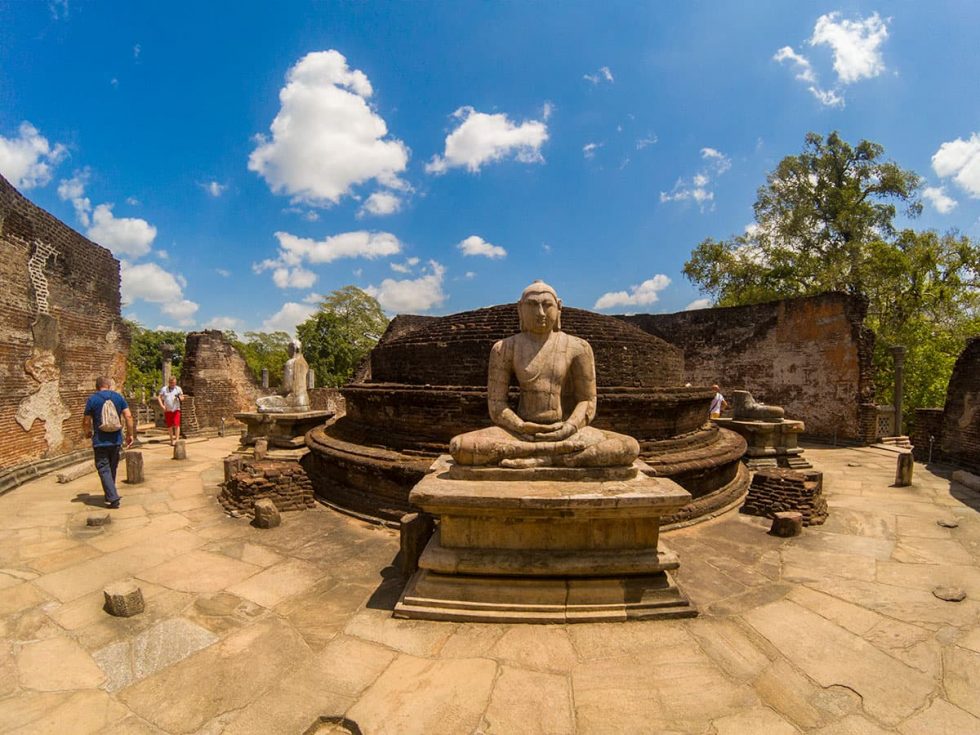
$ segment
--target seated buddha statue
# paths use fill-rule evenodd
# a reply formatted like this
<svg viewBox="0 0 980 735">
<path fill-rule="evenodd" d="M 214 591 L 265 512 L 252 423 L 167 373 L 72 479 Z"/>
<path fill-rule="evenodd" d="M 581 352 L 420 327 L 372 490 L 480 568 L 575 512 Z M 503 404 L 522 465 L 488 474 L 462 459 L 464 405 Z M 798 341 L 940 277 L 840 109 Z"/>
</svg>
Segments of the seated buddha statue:
<svg viewBox="0 0 980 735">
<path fill-rule="evenodd" d="M 587 341 L 562 332 L 560 327 L 561 303 L 554 289 L 541 281 L 535 281 L 523 291 L 518 306 L 521 332 L 495 343 L 490 353 L 488 377 L 488 409 L 494 426 L 458 435 L 450 441 L 450 452 L 457 465 L 526 468 L 545 466 L 578 467 L 618 467 L 631 465 L 638 456 L 639 446 L 634 438 L 588 426 L 595 417 L 597 392 L 593 351 Z M 515 375 L 520 388 L 519 402 L 516 412 L 508 404 L 508 388 Z"/>
<path fill-rule="evenodd" d="M 283 382 L 277 394 L 258 398 L 256 402 L 259 413 L 302 413 L 310 410 L 310 404 L 307 383 L 309 371 L 309 366 L 301 352 L 298 340 L 290 341 L 287 349 L 289 357 L 284 366 Z"/>
</svg>

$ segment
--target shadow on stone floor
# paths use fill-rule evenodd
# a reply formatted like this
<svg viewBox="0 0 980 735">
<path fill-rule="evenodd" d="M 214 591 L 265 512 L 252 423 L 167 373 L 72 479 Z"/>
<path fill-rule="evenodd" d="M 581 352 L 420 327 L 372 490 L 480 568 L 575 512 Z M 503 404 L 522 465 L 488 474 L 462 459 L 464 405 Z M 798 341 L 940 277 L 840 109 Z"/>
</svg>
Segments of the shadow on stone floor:
<svg viewBox="0 0 980 735">
<path fill-rule="evenodd" d="M 381 569 L 379 573 L 382 578 L 381 582 L 368 599 L 365 606 L 370 609 L 393 611 L 396 604 L 408 580 L 400 571 L 399 552 L 392 560 L 389 565 Z"/>
<path fill-rule="evenodd" d="M 69 502 L 76 503 L 82 503 L 89 506 L 104 508 L 106 504 L 104 495 L 95 495 L 88 493 L 79 493 Z"/>
</svg>

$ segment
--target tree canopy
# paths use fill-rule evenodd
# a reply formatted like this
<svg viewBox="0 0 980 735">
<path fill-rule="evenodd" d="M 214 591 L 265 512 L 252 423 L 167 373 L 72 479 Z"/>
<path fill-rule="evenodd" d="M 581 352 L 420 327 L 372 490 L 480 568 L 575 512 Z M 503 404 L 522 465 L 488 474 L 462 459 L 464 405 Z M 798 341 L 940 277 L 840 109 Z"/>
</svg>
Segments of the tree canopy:
<svg viewBox="0 0 980 735">
<path fill-rule="evenodd" d="M 139 398 L 142 390 L 147 398 L 151 398 L 163 385 L 163 353 L 162 346 L 167 343 L 173 348 L 172 365 L 172 374 L 179 378 L 185 347 L 186 333 L 180 331 L 160 330 L 148 330 L 136 321 L 125 320 L 130 332 L 131 343 L 127 361 L 126 376 L 123 392 L 131 398 Z"/>
<path fill-rule="evenodd" d="M 318 384 L 326 386 L 339 386 L 349 381 L 358 365 L 367 355 L 380 338 L 387 326 L 388 321 L 377 301 L 356 286 L 347 286 L 333 292 L 324 299 L 317 312 L 297 327 L 297 334 L 303 345 L 303 354 L 315 373 Z"/>
<path fill-rule="evenodd" d="M 968 336 L 980 332 L 980 247 L 964 235 L 897 228 L 895 221 L 901 206 L 908 217 L 915 218 L 923 208 L 917 196 L 921 180 L 917 174 L 883 158 L 883 147 L 865 140 L 853 148 L 834 131 L 825 140 L 816 133 L 807 134 L 802 154 L 784 158 L 759 189 L 754 207 L 755 221 L 745 232 L 725 240 L 706 239 L 697 246 L 684 267 L 684 274 L 721 307 L 834 291 L 866 295 L 869 304 L 867 324 L 875 331 L 879 402 L 891 400 L 892 364 L 887 348 L 900 343 L 908 348 L 906 361 L 907 417 L 916 407 L 942 405 L 951 369 Z"/>
<path fill-rule="evenodd" d="M 250 331 L 244 332 L 244 340 L 240 339 L 236 333 L 232 331 L 224 334 L 238 349 L 256 380 L 261 380 L 262 369 L 267 369 L 269 373 L 269 385 L 274 388 L 281 384 L 283 376 L 284 365 L 288 357 L 287 347 L 291 339 L 290 335 L 283 331 L 276 331 L 271 333 Z"/>
</svg>

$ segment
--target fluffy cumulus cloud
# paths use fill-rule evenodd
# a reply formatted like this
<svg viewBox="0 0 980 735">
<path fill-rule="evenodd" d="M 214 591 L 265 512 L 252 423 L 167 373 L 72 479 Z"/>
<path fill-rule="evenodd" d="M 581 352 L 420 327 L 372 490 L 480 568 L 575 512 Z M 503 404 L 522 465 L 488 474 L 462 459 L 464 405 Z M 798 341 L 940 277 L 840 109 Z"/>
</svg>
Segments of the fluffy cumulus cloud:
<svg viewBox="0 0 980 735">
<path fill-rule="evenodd" d="M 274 192 L 290 195 L 296 200 L 315 206 L 328 206 L 335 204 L 355 186 L 374 180 L 389 188 L 404 189 L 404 183 L 397 177 L 406 167 L 410 152 L 402 141 L 389 137 L 386 121 L 368 104 L 374 90 L 363 71 L 349 68 L 345 57 L 335 50 L 308 53 L 288 71 L 286 86 L 280 90 L 280 110 L 271 124 L 269 136 L 258 136 L 258 145 L 249 157 L 248 167 L 263 177 Z"/>
<path fill-rule="evenodd" d="M 823 88 L 810 60 L 789 46 L 781 47 L 772 58 L 779 63 L 788 63 L 796 69 L 796 78 L 807 85 L 807 90 L 824 106 L 843 107 L 845 103 L 842 87 L 864 79 L 878 76 L 886 69 L 880 48 L 888 37 L 887 23 L 876 13 L 864 19 L 851 20 L 841 19 L 840 13 L 832 12 L 819 17 L 808 43 L 811 47 L 824 46 L 829 47 L 834 55 L 833 67 L 837 77 L 835 88 Z"/>
<path fill-rule="evenodd" d="M 393 234 L 385 232 L 354 231 L 331 236 L 321 240 L 304 238 L 284 232 L 274 233 L 280 245 L 278 257 L 253 264 L 253 272 L 259 273 L 269 270 L 273 272 L 273 281 L 279 288 L 310 288 L 316 281 L 316 274 L 304 267 L 303 263 L 316 264 L 329 263 L 337 259 L 361 257 L 371 259 L 397 254 L 401 251 L 401 243 Z"/>
<path fill-rule="evenodd" d="M 217 198 L 221 196 L 227 189 L 227 185 L 222 184 L 212 179 L 211 181 L 203 182 L 199 185 L 211 196 Z"/>
<path fill-rule="evenodd" d="M 624 306 L 645 306 L 655 303 L 659 298 L 658 294 L 671 284 L 670 278 L 662 274 L 658 274 L 638 285 L 631 286 L 629 291 L 606 292 L 596 302 L 593 308 L 598 309 L 607 309 Z"/>
<path fill-rule="evenodd" d="M 215 316 L 205 322 L 203 326 L 208 329 L 229 330 L 239 330 L 243 325 L 242 321 L 238 318 L 227 316 Z"/>
<path fill-rule="evenodd" d="M 154 263 L 133 264 L 123 259 L 121 263 L 121 297 L 124 302 L 129 303 L 139 300 L 155 303 L 176 303 L 183 300 L 183 288 L 176 276 Z"/>
<path fill-rule="evenodd" d="M 447 299 L 442 287 L 446 268 L 434 260 L 429 260 L 427 271 L 417 278 L 400 280 L 385 278 L 379 286 L 369 286 L 363 290 L 376 299 L 387 313 L 410 313 L 427 311 L 442 304 Z"/>
<path fill-rule="evenodd" d="M 389 264 L 391 269 L 396 272 L 406 274 L 411 272 L 417 266 L 420 261 L 419 257 L 407 258 L 403 263 L 397 263 L 393 262 Z"/>
<path fill-rule="evenodd" d="M 548 139 L 547 125 L 542 121 L 530 120 L 517 125 L 503 113 L 489 114 L 476 111 L 473 107 L 466 106 L 456 110 L 453 117 L 461 122 L 446 138 L 444 156 L 435 155 L 426 166 L 426 171 L 435 174 L 441 174 L 454 167 L 464 167 L 471 172 L 478 172 L 483 165 L 511 157 L 523 163 L 542 163 L 541 147 Z"/>
<path fill-rule="evenodd" d="M 507 256 L 507 251 L 502 247 L 488 242 L 478 235 L 471 235 L 457 244 L 457 248 L 466 256 L 481 256 L 493 259 L 501 259 Z"/>
<path fill-rule="evenodd" d="M 945 187 L 925 187 L 922 192 L 925 199 L 941 214 L 947 214 L 957 206 L 957 202 L 945 193 Z"/>
<path fill-rule="evenodd" d="M 165 303 L 161 307 L 161 312 L 177 320 L 177 323 L 182 326 L 189 326 L 195 323 L 193 317 L 199 307 L 197 303 L 186 299 L 181 299 Z"/>
<path fill-rule="evenodd" d="M 932 167 L 937 175 L 944 178 L 951 178 L 973 198 L 980 198 L 980 134 L 974 132 L 967 141 L 959 138 L 953 141 L 944 142 L 932 157 Z"/>
<path fill-rule="evenodd" d="M 689 303 L 684 309 L 685 311 L 690 310 L 696 310 L 709 308 L 712 306 L 712 302 L 710 298 L 699 298 Z"/>
<path fill-rule="evenodd" d="M 23 121 L 16 136 L 8 138 L 0 135 L 0 173 L 16 187 L 23 190 L 44 186 L 50 182 L 54 169 L 67 155 L 67 148 L 59 143 L 52 145 L 31 123 Z"/>
<path fill-rule="evenodd" d="M 703 163 L 701 170 L 689 179 L 679 178 L 670 192 L 660 192 L 660 202 L 689 201 L 694 201 L 702 211 L 710 210 L 714 197 L 714 191 L 710 188 L 715 179 L 731 168 L 731 160 L 721 152 L 711 147 L 706 147 L 701 149 L 700 153 Z"/>
<path fill-rule="evenodd" d="M 85 233 L 90 239 L 108 248 L 117 256 L 139 257 L 150 252 L 152 243 L 157 233 L 156 228 L 145 220 L 139 218 L 115 217 L 112 210 L 113 204 L 104 203 L 96 206 L 91 215 L 91 225 Z"/>
<path fill-rule="evenodd" d="M 263 330 L 268 331 L 283 331 L 292 334 L 297 325 L 305 321 L 316 312 L 318 307 L 312 304 L 291 302 L 286 302 L 276 313 L 263 321 Z"/>
<path fill-rule="evenodd" d="M 401 197 L 389 191 L 379 191 L 371 194 L 364 203 L 358 212 L 358 216 L 362 217 L 366 215 L 384 216 L 396 213 L 401 210 L 403 202 Z"/>
</svg>

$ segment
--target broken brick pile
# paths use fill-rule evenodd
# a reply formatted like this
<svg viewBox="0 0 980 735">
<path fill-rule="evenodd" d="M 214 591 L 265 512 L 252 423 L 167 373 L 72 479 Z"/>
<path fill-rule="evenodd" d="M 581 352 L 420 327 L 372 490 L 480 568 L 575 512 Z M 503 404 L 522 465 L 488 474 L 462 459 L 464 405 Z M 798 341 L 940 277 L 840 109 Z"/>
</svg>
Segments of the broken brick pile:
<svg viewBox="0 0 980 735">
<path fill-rule="evenodd" d="M 774 518 L 777 512 L 796 511 L 802 513 L 804 526 L 823 524 L 828 514 L 827 502 L 822 493 L 822 472 L 811 470 L 795 470 L 776 468 L 756 470 L 744 504 L 739 511 L 743 513 L 770 518 Z"/>
<path fill-rule="evenodd" d="M 296 460 L 265 459 L 261 460 L 244 460 L 240 470 L 232 472 L 218 494 L 218 500 L 226 511 L 252 516 L 255 501 L 264 498 L 271 500 L 279 511 L 302 510 L 312 508 L 315 504 L 311 481 L 300 464 Z"/>
</svg>

